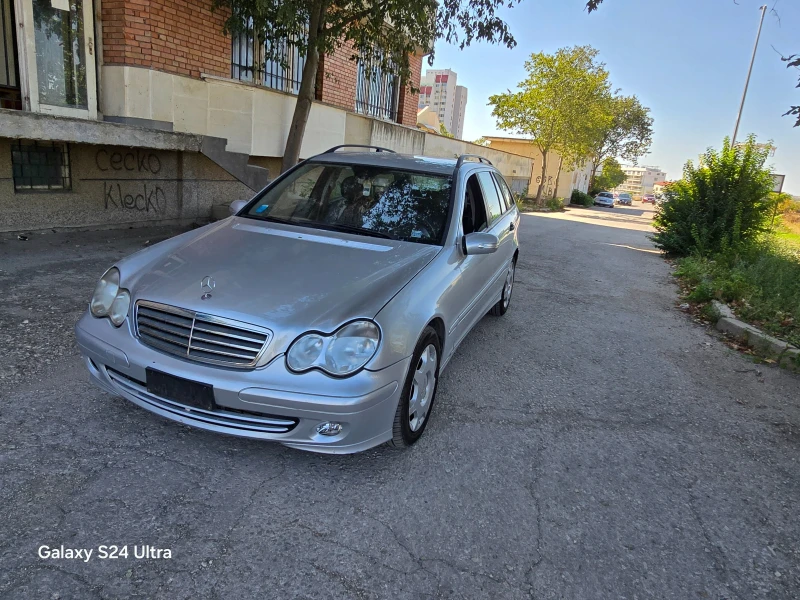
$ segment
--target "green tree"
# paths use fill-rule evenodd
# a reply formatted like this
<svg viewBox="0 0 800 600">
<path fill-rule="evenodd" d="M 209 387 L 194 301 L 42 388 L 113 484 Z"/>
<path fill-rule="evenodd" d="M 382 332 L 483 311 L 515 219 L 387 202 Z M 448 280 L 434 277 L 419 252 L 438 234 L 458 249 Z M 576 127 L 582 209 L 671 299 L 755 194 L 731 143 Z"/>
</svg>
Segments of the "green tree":
<svg viewBox="0 0 800 600">
<path fill-rule="evenodd" d="M 793 206 L 793 199 L 791 195 L 787 193 L 778 193 L 774 192 L 769 196 L 770 214 L 770 228 L 774 228 L 776 219 L 788 211 Z"/>
<path fill-rule="evenodd" d="M 614 157 L 607 157 L 603 162 L 601 172 L 595 178 L 594 183 L 595 185 L 594 190 L 599 191 L 612 189 L 623 183 L 627 177 L 623 171 L 619 162 Z"/>
<path fill-rule="evenodd" d="M 518 85 L 519 91 L 494 95 L 488 98 L 499 128 L 529 137 L 533 145 L 538 148 L 542 156 L 541 175 L 536 197 L 537 202 L 541 201 L 547 177 L 548 156 L 550 151 L 557 150 L 561 153 L 562 161 L 571 166 L 580 160 L 588 152 L 596 124 L 585 125 L 584 120 L 601 113 L 593 109 L 609 91 L 608 73 L 602 64 L 596 61 L 597 51 L 589 46 L 577 46 L 559 49 L 555 54 L 535 53 L 524 63 L 528 76 Z"/>
<path fill-rule="evenodd" d="M 800 55 L 793 55 L 786 57 L 781 57 L 782 61 L 787 62 L 787 68 L 796 68 L 800 69 Z M 796 121 L 794 127 L 800 126 L 800 106 L 791 106 L 784 116 L 792 115 L 796 117 Z M 800 88 L 800 77 L 796 87 Z"/>
<path fill-rule="evenodd" d="M 649 115 L 649 109 L 643 106 L 636 96 L 625 96 L 608 94 L 596 109 L 602 114 L 591 121 L 597 125 L 591 135 L 592 139 L 590 155 L 593 161 L 593 167 L 590 179 L 590 188 L 594 188 L 597 171 L 607 158 L 617 158 L 633 162 L 647 153 L 652 142 L 652 130 L 653 120 Z"/>
<path fill-rule="evenodd" d="M 454 135 L 448 131 L 444 124 L 440 122 L 439 129 L 440 134 L 446 137 L 450 138 L 454 138 Z"/>
<path fill-rule="evenodd" d="M 752 134 L 744 144 L 732 147 L 727 137 L 720 152 L 710 149 L 703 155 L 700 166 L 695 167 L 691 161 L 686 164 L 682 179 L 671 184 L 664 192 L 664 199 L 654 220 L 656 233 L 652 238 L 658 247 L 670 254 L 682 256 L 694 253 L 705 256 L 729 249 L 735 249 L 753 240 L 766 229 L 773 203 L 770 197 L 773 183 L 769 168 L 765 168 L 768 150 L 756 144 Z"/>
<path fill-rule="evenodd" d="M 507 25 L 496 13 L 496 9 L 506 4 L 503 0 L 447 0 L 441 3 L 434 0 L 352 0 L 342 3 L 331 0 L 214 0 L 214 8 L 228 10 L 224 31 L 230 34 L 245 34 L 267 44 L 267 59 L 286 61 L 280 53 L 285 39 L 296 40 L 297 51 L 306 58 L 297 99 L 281 166 L 285 170 L 296 164 L 312 103 L 315 98 L 315 89 L 320 56 L 346 44 L 353 49 L 351 60 L 364 59 L 364 63 L 375 65 L 370 74 L 380 71 L 398 74 L 406 86 L 410 75 L 409 56 L 421 50 L 432 52 L 435 40 L 458 44 L 462 49 L 476 40 L 503 44 L 510 48 L 517 45 Z M 428 60 L 432 64 L 432 53 Z"/>
</svg>

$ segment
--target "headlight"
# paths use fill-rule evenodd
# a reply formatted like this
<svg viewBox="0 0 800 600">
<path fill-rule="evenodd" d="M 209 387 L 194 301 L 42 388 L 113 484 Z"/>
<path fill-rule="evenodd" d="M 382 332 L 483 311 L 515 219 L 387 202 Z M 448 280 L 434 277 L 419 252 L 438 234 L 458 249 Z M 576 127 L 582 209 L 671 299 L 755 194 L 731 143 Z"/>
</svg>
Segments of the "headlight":
<svg viewBox="0 0 800 600">
<path fill-rule="evenodd" d="M 101 277 L 95 289 L 90 305 L 90 309 L 92 314 L 97 317 L 102 317 L 107 316 L 116 298 L 119 291 L 120 275 L 119 271 L 116 267 L 112 267 Z"/>
<path fill-rule="evenodd" d="M 287 354 L 287 365 L 293 371 L 300 372 L 315 368 L 319 368 L 334 376 L 343 376 L 351 374 L 362 368 L 376 353 L 380 339 L 380 331 L 376 324 L 370 321 L 361 320 L 349 323 L 330 335 L 311 333 L 302 336 L 293 343 Z"/>
<path fill-rule="evenodd" d="M 119 327 L 125 321 L 130 304 L 130 295 L 128 291 L 120 288 L 120 272 L 116 267 L 112 267 L 101 277 L 96 287 L 90 303 L 90 313 L 96 317 L 108 317 L 115 326 Z"/>
<path fill-rule="evenodd" d="M 108 316 L 113 324 L 118 327 L 123 323 L 127 315 L 130 304 L 130 295 L 128 291 L 123 289 L 124 290 L 120 290 L 109 311 Z"/>
</svg>

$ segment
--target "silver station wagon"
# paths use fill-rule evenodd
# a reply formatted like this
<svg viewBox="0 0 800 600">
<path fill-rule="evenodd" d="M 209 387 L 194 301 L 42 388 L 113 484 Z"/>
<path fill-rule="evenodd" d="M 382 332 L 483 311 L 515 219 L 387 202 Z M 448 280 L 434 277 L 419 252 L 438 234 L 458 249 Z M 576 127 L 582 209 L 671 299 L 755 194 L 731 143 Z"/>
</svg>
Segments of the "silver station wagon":
<svg viewBox="0 0 800 600">
<path fill-rule="evenodd" d="M 231 217 L 154 245 L 116 263 L 100 278 L 86 312 L 76 326 L 76 337 L 90 375 L 100 387 L 163 417 L 214 432 L 275 441 L 299 449 L 335 453 L 357 452 L 388 441 L 400 447 L 414 443 L 424 432 L 435 397 L 439 376 L 473 326 L 486 314 L 503 315 L 509 308 L 518 253 L 519 214 L 507 183 L 487 159 L 467 155 L 448 160 L 402 155 L 380 148 L 367 149 L 340 146 L 307 160 L 283 174 L 251 200 L 232 203 Z"/>
</svg>

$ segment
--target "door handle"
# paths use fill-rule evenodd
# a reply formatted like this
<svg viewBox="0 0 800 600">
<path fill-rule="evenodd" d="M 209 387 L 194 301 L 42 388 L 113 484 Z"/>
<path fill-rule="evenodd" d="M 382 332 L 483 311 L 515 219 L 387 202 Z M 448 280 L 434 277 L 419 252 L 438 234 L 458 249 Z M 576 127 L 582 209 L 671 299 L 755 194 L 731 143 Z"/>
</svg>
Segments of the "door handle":
<svg viewBox="0 0 800 600">
<path fill-rule="evenodd" d="M 509 231 L 513 231 L 515 230 L 515 226 L 513 222 L 509 224 Z"/>
</svg>

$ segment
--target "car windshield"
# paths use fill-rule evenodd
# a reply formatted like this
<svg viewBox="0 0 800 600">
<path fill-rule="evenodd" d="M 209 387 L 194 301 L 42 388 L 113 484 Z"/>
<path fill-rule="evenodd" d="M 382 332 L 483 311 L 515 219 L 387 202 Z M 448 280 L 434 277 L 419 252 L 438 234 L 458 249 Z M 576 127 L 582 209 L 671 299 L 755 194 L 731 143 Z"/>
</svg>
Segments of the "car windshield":
<svg viewBox="0 0 800 600">
<path fill-rule="evenodd" d="M 620 198 L 626 198 L 624 199 L 630 198 L 630 195 L 626 193 L 624 193 L 619 195 Z"/>
<path fill-rule="evenodd" d="M 242 215 L 251 218 L 414 242 L 441 245 L 447 220 L 450 201 L 451 178 L 446 176 L 390 169 L 386 167 L 321 163 L 306 163 L 265 193 Z"/>
</svg>

